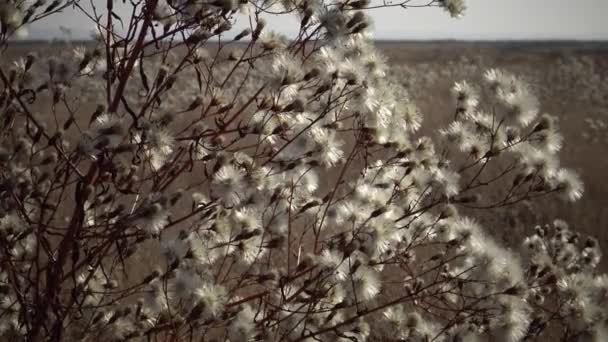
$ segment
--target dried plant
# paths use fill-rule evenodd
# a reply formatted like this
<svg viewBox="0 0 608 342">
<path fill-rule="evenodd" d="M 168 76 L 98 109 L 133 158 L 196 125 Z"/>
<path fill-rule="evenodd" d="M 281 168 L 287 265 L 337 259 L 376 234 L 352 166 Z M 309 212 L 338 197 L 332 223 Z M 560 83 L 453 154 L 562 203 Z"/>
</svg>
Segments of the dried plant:
<svg viewBox="0 0 608 342">
<path fill-rule="evenodd" d="M 70 5 L 92 20 L 97 33 L 95 42 L 53 56 L 27 55 L 11 67 L 1 66 L 0 125 L 0 336 L 35 341 L 178 341 L 211 340 L 250 341 L 407 341 L 546 340 L 550 335 L 565 341 L 606 341 L 608 276 L 594 272 L 601 256 L 596 240 L 582 238 L 559 220 L 524 240 L 521 252 L 500 247 L 473 218 L 476 209 L 491 210 L 555 193 L 572 202 L 583 196 L 582 183 L 574 172 L 560 166 L 558 156 L 563 141 L 553 117 L 539 114 L 539 103 L 521 78 L 499 70 L 486 71 L 483 84 L 455 83 L 453 121 L 430 138 L 418 132 L 423 118 L 405 90 L 386 75 L 391 72 L 370 38 L 368 11 L 378 7 L 438 6 L 457 18 L 465 10 L 464 1 L 397 2 L 296 0 L 132 1 L 130 17 L 115 15 L 112 0 L 103 7 L 84 7 L 78 1 L 6 1 L 1 3 L 2 46 L 28 25 Z M 276 33 L 263 18 L 270 15 L 298 17 L 300 28 L 295 40 Z M 240 22 L 249 28 L 234 29 Z"/>
</svg>

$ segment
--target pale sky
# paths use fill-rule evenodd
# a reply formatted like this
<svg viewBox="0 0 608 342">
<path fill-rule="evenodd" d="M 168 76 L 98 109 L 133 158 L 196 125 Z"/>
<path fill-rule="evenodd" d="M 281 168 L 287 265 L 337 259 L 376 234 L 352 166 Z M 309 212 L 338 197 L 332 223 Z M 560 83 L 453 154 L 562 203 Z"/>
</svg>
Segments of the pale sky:
<svg viewBox="0 0 608 342">
<path fill-rule="evenodd" d="M 468 10 L 463 18 L 455 19 L 439 8 L 429 8 L 402 10 L 398 8 L 372 10 L 374 34 L 376 39 L 476 39 L 489 40 L 512 39 L 561 39 L 608 40 L 608 0 L 467 0 Z M 89 38 L 92 25 L 86 18 L 71 11 L 61 14 L 30 27 L 29 39 L 44 39 L 62 36 L 59 26 L 65 26 L 72 30 L 74 38 Z M 280 18 L 276 19 L 269 18 L 270 27 L 289 36 L 300 26 L 295 19 Z M 106 0 L 91 0 L 101 6 L 105 5 Z M 382 0 L 370 0 L 374 3 L 382 3 Z M 123 1 L 116 1 L 117 7 Z"/>
</svg>

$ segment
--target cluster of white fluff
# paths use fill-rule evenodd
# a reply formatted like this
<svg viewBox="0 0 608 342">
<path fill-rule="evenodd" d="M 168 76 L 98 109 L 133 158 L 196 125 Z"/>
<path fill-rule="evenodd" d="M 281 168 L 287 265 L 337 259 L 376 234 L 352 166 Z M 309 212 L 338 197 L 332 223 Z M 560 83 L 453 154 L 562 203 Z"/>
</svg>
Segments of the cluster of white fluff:
<svg viewBox="0 0 608 342">
<path fill-rule="evenodd" d="M 59 12 L 65 8 L 72 5 L 78 1 L 72 0 L 3 0 L 0 4 L 0 42 L 5 42 L 10 38 L 23 38 L 28 36 L 28 25 L 32 23 L 43 19 L 55 13 Z"/>
<path fill-rule="evenodd" d="M 564 221 L 556 220 L 552 225 L 536 226 L 534 235 L 527 237 L 522 244 L 522 254 L 527 262 L 526 276 L 528 289 L 527 296 L 534 310 L 533 322 L 540 326 L 555 324 L 546 313 L 554 312 L 563 326 L 553 327 L 566 336 L 586 341 L 601 341 L 608 338 L 607 318 L 605 307 L 608 301 L 606 294 L 608 290 L 608 277 L 597 270 L 602 254 L 597 240 L 592 237 L 585 237 L 571 230 Z"/>
<path fill-rule="evenodd" d="M 19 1 L 12 2 L 10 1 L 4 1 L 0 6 L 0 22 L 2 26 L 2 34 L 13 34 L 20 37 L 25 36 L 27 32 L 24 26 L 24 16 L 25 12 L 23 7 Z"/>
<path fill-rule="evenodd" d="M 483 89 L 476 89 L 466 82 L 456 83 L 452 90 L 456 103 L 455 120 L 445 129 L 440 132 L 453 146 L 485 165 L 489 160 L 506 153 L 511 154 L 518 162 L 513 171 L 516 175 L 513 181 L 513 185 L 505 199 L 510 200 L 516 199 L 518 190 L 525 190 L 526 194 L 561 191 L 566 198 L 572 201 L 579 199 L 583 192 L 582 183 L 577 175 L 569 170 L 559 166 L 558 153 L 562 146 L 563 138 L 558 130 L 556 118 L 546 114 L 537 119 L 539 111 L 538 101 L 524 81 L 514 76 L 501 71 L 492 69 L 485 73 Z M 494 98 L 492 108 L 487 111 L 479 106 L 481 90 Z"/>
<path fill-rule="evenodd" d="M 474 219 L 465 216 L 466 209 L 504 206 L 556 192 L 576 201 L 582 194 L 582 184 L 573 172 L 560 166 L 557 154 L 563 144 L 553 117 L 539 114 L 539 104 L 522 78 L 497 70 L 488 71 L 481 86 L 465 81 L 454 84 L 454 119 L 436 138 L 421 135 L 422 116 L 405 89 L 391 82 L 386 61 L 373 46 L 365 9 L 373 5 L 367 1 L 283 1 L 281 6 L 270 1 L 168 1 L 136 8 L 135 20 L 164 41 L 128 41 L 99 22 L 98 42 L 41 62 L 32 54 L 2 73 L 0 156 L 0 337 L 22 336 L 31 339 L 106 341 L 216 338 L 233 341 L 357 341 L 380 339 L 453 341 L 542 339 L 544 328 L 558 318 L 568 326 L 564 336 L 590 336 L 601 342 L 607 327 L 601 304 L 605 301 L 606 277 L 593 273 L 601 255 L 596 241 L 580 247 L 576 235 L 563 228 L 553 236 L 542 230 L 525 241 L 526 253 L 518 254 L 497 244 Z M 272 32 L 260 16 L 271 13 L 296 14 L 302 33 L 292 41 Z M 554 317 L 540 316 L 546 296 L 562 293 Z M 232 23 L 245 14 L 251 19 L 250 28 L 232 36 Z M 455 17 L 465 10 L 463 1 L 438 1 Z M 500 160 L 511 164 L 496 176 L 485 167 Z M 482 189 L 498 192 L 497 202 L 484 202 Z M 48 113 L 34 112 L 31 103 L 51 103 Z M 238 45 L 225 37 L 251 40 Z"/>
<path fill-rule="evenodd" d="M 465 11 L 466 11 L 466 4 L 464 0 L 440 0 L 439 2 L 442 7 L 453 17 L 458 18 L 463 16 Z"/>
</svg>

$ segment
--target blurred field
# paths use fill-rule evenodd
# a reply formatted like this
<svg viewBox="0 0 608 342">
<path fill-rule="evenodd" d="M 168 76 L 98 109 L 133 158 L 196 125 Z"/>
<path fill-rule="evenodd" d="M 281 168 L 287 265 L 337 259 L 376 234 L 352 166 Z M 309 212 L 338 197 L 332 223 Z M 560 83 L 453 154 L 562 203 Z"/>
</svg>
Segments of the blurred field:
<svg viewBox="0 0 608 342">
<path fill-rule="evenodd" d="M 449 92 L 453 82 L 464 80 L 476 82 L 487 68 L 500 68 L 513 72 L 524 77 L 533 85 L 542 105 L 542 111 L 556 115 L 565 141 L 561 154 L 563 165 L 578 171 L 585 183 L 584 198 L 575 204 L 565 203 L 555 198 L 544 198 L 540 201 L 495 210 L 473 213 L 497 238 L 511 244 L 529 232 L 535 224 L 549 222 L 556 218 L 561 218 L 569 222 L 575 230 L 597 237 L 604 251 L 608 250 L 608 183 L 608 97 L 608 43 L 540 43 L 536 42 L 518 43 L 417 42 L 378 42 L 378 46 L 383 50 L 391 67 L 391 76 L 409 89 L 411 95 L 424 114 L 423 132 L 433 135 L 435 130 L 453 117 L 453 105 Z M 33 51 L 43 54 L 53 54 L 59 48 L 39 43 L 23 43 L 6 51 L 2 64 Z M 604 261 L 604 270 L 608 263 Z"/>
</svg>

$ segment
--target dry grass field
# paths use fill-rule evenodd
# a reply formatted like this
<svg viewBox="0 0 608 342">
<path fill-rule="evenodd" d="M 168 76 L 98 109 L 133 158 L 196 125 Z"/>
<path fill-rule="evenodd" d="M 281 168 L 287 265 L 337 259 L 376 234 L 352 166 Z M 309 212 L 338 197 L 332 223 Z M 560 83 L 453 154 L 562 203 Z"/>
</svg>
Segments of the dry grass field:
<svg viewBox="0 0 608 342">
<path fill-rule="evenodd" d="M 378 42 L 392 69 L 390 76 L 407 87 L 411 95 L 424 114 L 423 133 L 432 135 L 453 116 L 450 89 L 454 82 L 464 80 L 475 82 L 480 79 L 484 71 L 490 68 L 504 69 L 524 77 L 532 85 L 542 104 L 542 111 L 557 116 L 565 142 L 561 154 L 562 162 L 567 166 L 578 171 L 585 183 L 585 193 L 583 199 L 573 204 L 549 197 L 532 203 L 524 203 L 492 211 L 472 212 L 496 237 L 511 245 L 537 223 L 551 222 L 556 217 L 567 221 L 579 232 L 597 237 L 604 251 L 608 250 L 608 183 L 608 159 L 606 155 L 608 144 L 608 44 L 600 43 L 552 42 L 503 43 L 445 42 Z M 9 48 L 4 54 L 2 65 L 33 51 L 41 55 L 52 55 L 61 50 L 61 46 L 38 43 L 22 43 Z M 608 264 L 604 260 L 603 269 Z"/>
</svg>

